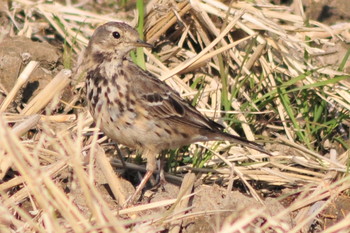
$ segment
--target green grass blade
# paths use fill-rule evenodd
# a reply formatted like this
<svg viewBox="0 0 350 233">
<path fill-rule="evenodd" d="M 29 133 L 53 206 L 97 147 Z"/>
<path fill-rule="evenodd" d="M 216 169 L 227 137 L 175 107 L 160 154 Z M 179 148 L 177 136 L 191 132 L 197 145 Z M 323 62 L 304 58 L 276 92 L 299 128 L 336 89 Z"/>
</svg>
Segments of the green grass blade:
<svg viewBox="0 0 350 233">
<path fill-rule="evenodd" d="M 344 71 L 345 66 L 349 58 L 350 54 L 350 47 L 342 60 L 341 64 L 339 66 L 338 71 Z"/>
<path fill-rule="evenodd" d="M 136 5 L 136 7 L 138 11 L 138 23 L 137 30 L 141 39 L 143 40 L 144 38 L 143 32 L 144 30 L 144 5 L 143 0 L 137 0 Z M 132 57 L 134 62 L 143 69 L 147 68 L 146 67 L 145 64 L 145 60 L 144 55 L 143 48 L 137 48 L 136 51 L 136 55 L 131 55 Z"/>
</svg>

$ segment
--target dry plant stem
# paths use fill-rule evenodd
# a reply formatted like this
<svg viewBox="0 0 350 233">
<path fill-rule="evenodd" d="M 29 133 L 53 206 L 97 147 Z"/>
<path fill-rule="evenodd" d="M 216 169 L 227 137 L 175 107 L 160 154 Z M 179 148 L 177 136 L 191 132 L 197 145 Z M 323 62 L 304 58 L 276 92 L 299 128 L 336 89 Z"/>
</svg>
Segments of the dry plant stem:
<svg viewBox="0 0 350 233">
<path fill-rule="evenodd" d="M 286 172 L 276 171 L 272 169 L 263 167 L 256 171 L 257 167 L 252 166 L 242 167 L 235 166 L 235 169 L 245 176 L 245 179 L 250 180 L 257 180 L 264 181 L 272 185 L 288 185 L 292 182 L 297 182 L 297 183 L 301 182 L 303 183 L 307 182 L 315 184 L 321 182 L 321 179 L 308 176 L 309 175 L 303 175 L 292 173 Z M 222 174 L 224 178 L 229 177 L 231 170 L 226 168 L 227 169 L 218 169 L 198 168 L 194 168 L 187 166 L 178 169 L 179 172 L 192 171 L 198 173 L 205 173 Z M 262 166 L 268 165 L 268 163 L 262 163 Z M 239 179 L 236 176 L 234 179 L 235 180 Z"/>
<path fill-rule="evenodd" d="M 38 115 L 33 115 L 26 119 L 22 122 L 15 126 L 14 126 L 12 130 L 15 135 L 19 137 L 26 133 L 26 132 L 37 124 L 40 119 L 40 116 Z M 6 174 L 8 170 L 12 165 L 12 158 L 9 156 L 5 156 L 0 154 L 0 179 L 3 179 Z M 0 150 L 0 153 L 2 153 L 2 150 Z"/>
<path fill-rule="evenodd" d="M 0 93 L 2 93 L 6 95 L 7 96 L 8 95 L 8 91 L 6 89 L 3 85 L 4 84 L 0 83 Z"/>
<path fill-rule="evenodd" d="M 67 167 L 67 162 L 63 160 L 62 160 L 41 169 L 43 173 L 44 173 L 49 177 L 54 177 L 61 171 L 65 168 Z M 20 176 L 15 178 L 1 184 L 0 185 L 0 192 L 7 190 L 21 184 L 25 182 L 25 178 L 24 180 L 23 177 Z M 24 199 L 28 197 L 29 192 L 28 190 L 28 186 L 27 186 L 22 189 L 21 188 L 21 193 L 17 192 L 15 195 L 11 196 L 11 202 L 16 203 L 21 203 Z"/>
<path fill-rule="evenodd" d="M 19 124 L 14 126 L 13 129 L 12 129 L 15 134 L 19 137 L 23 135 L 29 131 L 27 130 L 29 130 L 35 126 L 36 126 L 40 119 L 40 115 L 35 114 L 35 115 L 30 116 L 22 122 Z"/>
<path fill-rule="evenodd" d="M 125 203 L 124 207 L 126 207 L 133 204 L 138 196 L 142 191 L 145 186 L 152 175 L 154 171 L 150 170 L 147 170 L 147 171 L 140 183 L 131 197 L 129 197 Z"/>
<path fill-rule="evenodd" d="M 14 166 L 17 168 L 31 191 L 31 194 L 36 197 L 38 197 L 36 200 L 38 204 L 43 210 L 49 212 L 51 208 L 48 204 L 48 196 L 43 195 L 42 185 L 44 180 L 48 180 L 50 179 L 41 172 L 37 163 L 31 156 L 24 148 L 14 134 L 8 128 L 5 121 L 0 117 L 0 136 L 3 140 L 0 140 L 0 145 L 13 159 Z M 48 219 L 45 225 L 49 224 L 58 229 L 59 229 L 57 222 L 51 221 L 52 219 Z M 43 179 L 36 179 L 40 177 Z"/>
<path fill-rule="evenodd" d="M 265 218 L 264 208 L 259 208 L 261 209 L 249 209 L 246 211 L 236 219 L 235 220 L 233 225 L 231 222 L 225 222 L 220 231 L 219 232 L 219 233 L 238 232 L 247 232 L 243 230 L 246 226 L 252 224 L 253 221 L 260 216 L 263 218 Z"/>
<path fill-rule="evenodd" d="M 229 197 L 229 195 L 232 191 L 234 179 L 234 169 L 230 169 L 229 179 L 228 180 L 228 184 L 226 190 L 226 196 L 224 202 L 226 204 L 228 204 L 230 202 Z"/>
<path fill-rule="evenodd" d="M 244 114 L 240 113 L 237 116 L 238 120 L 243 123 L 241 124 L 245 135 L 247 139 L 251 141 L 255 141 L 255 138 L 253 133 L 250 127 L 247 122 L 248 122 Z M 237 111 L 239 111 L 241 108 L 240 104 L 237 100 L 233 100 L 231 103 L 232 108 Z M 253 153 L 257 153 L 258 152 L 251 149 L 247 149 L 250 151 L 253 151 Z M 228 98 L 231 98 L 231 96 L 229 93 Z"/>
<path fill-rule="evenodd" d="M 226 51 L 235 47 L 239 44 L 247 40 L 251 39 L 254 35 L 251 35 L 236 41 L 232 43 L 226 45 L 209 53 L 204 55 L 190 65 L 185 69 L 178 73 L 185 73 L 189 70 L 191 70 L 195 68 L 201 64 L 203 64 L 216 56 Z"/>
<path fill-rule="evenodd" d="M 195 180 L 196 179 L 195 174 L 191 173 L 187 173 L 184 178 L 177 198 L 178 200 L 182 199 L 183 196 L 188 195 L 192 192 L 193 187 Z M 180 232 L 181 228 L 182 220 L 177 220 L 175 216 L 174 215 L 170 224 L 174 227 L 170 227 L 169 233 L 176 233 Z M 183 211 L 183 209 L 187 209 L 188 203 L 189 203 L 189 199 L 184 199 L 179 202 L 175 207 L 173 213 L 178 213 Z"/>
<path fill-rule="evenodd" d="M 347 92 L 343 90 L 336 90 L 337 94 L 342 97 L 345 101 L 343 101 L 338 97 L 334 95 L 334 94 L 327 91 L 326 93 L 333 97 L 334 100 L 345 108 L 350 111 L 350 92 Z M 347 88 L 350 89 L 350 87 Z"/>
<path fill-rule="evenodd" d="M 264 205 L 264 203 L 262 200 L 251 185 L 247 181 L 244 174 L 237 169 L 236 169 L 235 165 L 222 156 L 218 153 L 205 146 L 202 144 L 200 145 L 209 150 L 213 153 L 224 162 L 233 170 L 235 174 L 237 174 L 242 181 L 247 187 L 250 191 L 252 196 L 258 201 L 262 204 Z"/>
<path fill-rule="evenodd" d="M 295 175 L 303 174 L 317 178 L 319 178 L 321 180 L 324 176 L 324 174 L 317 172 L 315 172 L 299 168 L 295 167 L 288 166 L 278 163 L 270 161 L 272 162 L 268 162 L 275 167 L 280 169 L 282 171 L 290 171 L 295 172 Z M 319 179 L 315 180 L 317 182 L 318 180 Z"/>
<path fill-rule="evenodd" d="M 348 232 L 348 231 L 350 227 L 350 214 L 348 213 L 344 218 L 337 223 L 330 227 L 324 230 L 323 233 L 327 233 L 342 232 Z"/>
<path fill-rule="evenodd" d="M 336 197 L 342 192 L 350 188 L 350 185 L 348 177 L 347 179 L 343 179 L 340 183 L 339 181 L 330 185 L 325 190 L 321 190 L 317 189 L 313 192 L 312 192 L 310 196 L 307 196 L 309 193 L 307 189 L 304 195 L 305 196 L 306 196 L 299 201 L 294 203 L 289 207 L 289 211 L 295 211 L 305 207 L 314 203 L 318 201 L 326 199 L 332 197 Z"/>
<path fill-rule="evenodd" d="M 338 172 L 330 170 L 324 177 L 322 182 L 318 185 L 316 189 L 315 188 L 309 196 L 316 196 L 323 191 L 327 189 L 331 185 L 338 174 Z M 320 201 L 316 202 L 315 202 L 313 206 L 308 206 L 302 209 L 299 212 L 295 219 L 297 223 L 298 222 L 304 221 L 309 218 L 309 220 L 307 223 L 303 224 L 303 231 L 309 231 L 309 229 L 313 221 L 313 217 L 312 219 L 310 215 L 311 208 L 316 204 L 320 202 Z M 315 216 L 320 213 L 322 209 L 324 209 L 326 205 L 322 205 L 324 206 L 319 206 L 317 207 L 322 207 L 324 208 L 319 208 L 316 210 L 312 210 L 313 211 Z M 328 202 L 332 199 L 337 197 L 339 195 L 331 195 L 327 202 Z"/>
<path fill-rule="evenodd" d="M 245 65 L 246 69 L 249 70 L 250 70 L 256 61 L 261 57 L 266 46 L 266 42 L 265 44 L 260 44 L 256 47 L 254 52 L 249 59 Z M 245 69 L 244 72 L 246 72 Z"/>
<path fill-rule="evenodd" d="M 64 115 L 48 115 L 50 116 L 45 115 L 41 115 L 41 120 L 44 122 L 54 122 L 58 123 L 69 122 L 74 122 L 76 119 L 76 115 L 74 114 L 68 114 Z"/>
<path fill-rule="evenodd" d="M 161 19 L 159 23 L 157 23 L 155 27 L 154 27 L 146 33 L 146 38 L 149 43 L 152 43 L 158 39 L 166 31 L 177 21 L 177 19 L 174 13 L 174 12 L 171 11 L 167 16 Z M 178 5 L 179 10 L 180 9 L 179 15 L 182 16 L 191 9 L 191 6 L 187 0 L 182 2 L 181 1 Z"/>
<path fill-rule="evenodd" d="M 5 152 L 1 149 L 0 150 L 0 178 L 1 180 L 6 176 L 7 172 L 12 165 L 12 160 L 9 156 L 5 156 Z"/>
<path fill-rule="evenodd" d="M 92 11 L 86 11 L 79 9 L 81 8 L 77 8 L 66 6 L 65 6 L 57 2 L 52 2 L 54 3 L 44 4 L 40 4 L 44 7 L 43 10 L 55 14 L 61 14 L 63 18 L 67 19 L 68 20 L 73 20 L 79 23 L 100 23 L 117 20 L 115 16 L 112 17 L 108 15 L 104 14 L 93 13 Z"/>
<path fill-rule="evenodd" d="M 334 168 L 340 169 L 345 172 L 347 168 L 346 167 L 346 166 L 342 164 L 337 161 L 333 161 L 328 158 L 324 156 L 322 156 L 315 152 L 309 150 L 304 147 L 301 146 L 293 142 L 287 140 L 281 136 L 279 135 L 277 135 L 280 140 L 288 145 L 289 145 L 300 150 L 301 151 L 307 153 L 304 155 L 308 155 L 307 154 L 315 157 L 321 161 L 325 161 L 334 166 Z"/>
<path fill-rule="evenodd" d="M 5 99 L 0 108 L 0 113 L 5 111 L 9 105 L 13 100 L 17 93 L 20 89 L 26 82 L 29 78 L 31 74 L 38 65 L 40 63 L 36 61 L 30 61 L 29 63 L 22 72 L 18 78 L 14 86 L 11 90 L 10 92 Z"/>
<path fill-rule="evenodd" d="M 236 62 L 242 69 L 244 74 L 250 74 L 250 68 L 251 66 L 258 57 L 261 56 L 261 49 L 266 46 L 266 42 L 263 38 L 263 37 L 257 34 L 254 31 L 250 30 L 243 25 L 239 20 L 237 23 L 238 27 L 245 31 L 249 35 L 254 36 L 252 35 L 256 35 L 256 38 L 259 43 L 258 47 L 255 51 L 250 57 L 246 65 L 244 62 L 244 57 L 240 55 L 240 53 L 236 50 L 229 50 L 228 53 L 235 63 Z M 194 7 L 197 11 L 201 13 L 199 17 L 204 19 L 203 20 L 207 23 L 204 25 L 208 25 L 208 28 L 217 36 L 219 31 L 218 31 L 208 15 L 205 10 L 204 10 L 199 6 L 201 5 L 196 5 L 196 7 Z M 251 101 L 248 94 L 244 92 L 241 92 L 250 103 Z M 247 135 L 248 140 L 249 138 L 249 132 L 250 128 L 245 127 L 244 130 Z M 228 45 L 228 44 L 229 43 L 224 40 L 220 41 L 224 47 Z M 228 62 L 230 68 L 235 69 L 232 65 L 232 63 Z M 260 82 L 257 78 L 253 78 L 257 83 Z M 233 40 L 229 37 L 230 41 L 229 44 L 233 43 Z M 263 81 L 262 85 L 266 86 L 265 82 Z M 227 9 L 227 11 L 225 14 L 229 13 Z M 231 12 L 235 12 L 232 10 L 231 8 Z M 249 139 L 252 140 L 252 138 Z M 230 16 L 229 19 L 231 18 Z"/>
<path fill-rule="evenodd" d="M 81 155 L 81 143 L 78 144 L 79 146 L 76 145 L 76 141 L 68 137 L 66 138 L 61 138 L 61 141 L 68 145 L 67 149 L 73 150 L 70 153 L 72 154 L 71 159 L 71 163 L 72 167 L 75 172 L 85 198 L 86 198 L 86 202 L 92 214 L 93 219 L 96 221 L 97 225 L 104 226 L 110 226 L 105 229 L 103 228 L 104 232 L 125 232 L 125 230 L 122 226 L 119 221 L 112 213 L 103 199 L 99 192 L 94 185 L 94 181 L 87 174 L 82 166 Z M 78 142 L 82 142 L 82 131 L 84 123 L 82 117 L 78 117 L 77 130 Z M 96 139 L 92 144 L 92 149 L 96 149 Z M 97 138 L 97 134 L 96 133 L 93 138 Z M 113 225 L 109 224 L 113 221 Z"/>
<path fill-rule="evenodd" d="M 275 100 L 278 112 L 281 119 L 281 121 L 287 136 L 289 140 L 294 142 L 292 134 L 286 122 L 287 122 L 285 112 L 282 105 L 281 100 L 278 98 Z M 277 86 L 276 81 L 273 76 L 267 61 L 266 61 L 264 57 L 260 57 L 260 62 L 266 73 L 266 75 L 267 75 L 272 87 L 273 87 Z M 272 88 L 269 89 L 272 90 Z"/>
<path fill-rule="evenodd" d="M 207 13 L 201 6 L 196 4 L 194 8 L 200 14 L 196 14 L 206 23 L 203 25 L 207 25 L 209 31 L 210 30 L 216 37 L 218 36 L 220 32 L 216 27 Z M 250 67 L 245 64 L 244 64 L 242 56 L 240 55 L 238 51 L 235 51 L 229 50 L 228 53 L 233 60 L 235 62 L 241 67 L 244 73 L 249 74 L 250 74 Z M 250 36 L 256 36 L 259 43 L 265 45 L 266 43 L 264 39 L 259 35 L 255 32 L 251 30 L 247 30 L 244 26 L 239 20 L 237 23 L 238 28 L 240 28 L 244 31 Z M 230 40 L 228 44 L 225 39 L 220 41 L 223 47 L 229 46 L 228 45 L 233 43 L 233 40 Z M 232 21 L 230 20 L 234 19 L 230 16 L 227 21 Z M 254 59 L 254 55 L 250 58 Z M 235 12 L 233 11 L 231 10 L 231 12 Z M 225 13 L 226 14 L 230 12 Z"/>
<path fill-rule="evenodd" d="M 120 211 L 113 213 L 116 215 L 121 215 L 133 213 L 151 209 L 163 207 L 171 205 L 180 200 L 177 199 L 167 199 L 169 200 L 165 200 L 151 203 L 147 204 L 139 205 L 130 207 L 125 209 L 119 210 Z M 187 195 L 182 198 L 181 200 L 187 199 L 191 198 L 194 194 L 190 194 L 192 195 Z"/>
<path fill-rule="evenodd" d="M 165 74 L 162 75 L 160 79 L 165 80 L 180 72 L 181 71 L 191 65 L 195 62 L 205 54 L 217 44 L 221 41 L 223 37 L 227 35 L 231 29 L 232 29 L 239 19 L 245 13 L 243 12 L 239 12 L 227 26 L 214 41 L 211 42 L 208 46 L 195 56 L 187 60 Z"/>
<path fill-rule="evenodd" d="M 325 200 L 327 201 L 321 200 L 311 204 L 300 210 L 299 211 L 295 220 L 298 224 L 298 225 L 293 228 L 290 232 L 291 233 L 304 232 L 308 232 L 312 231 L 311 226 L 314 222 L 316 217 L 328 206 L 331 204 L 331 199 Z"/>
<path fill-rule="evenodd" d="M 97 144 L 96 145 L 96 160 L 102 171 L 115 197 L 120 205 L 123 206 L 125 203 L 127 196 L 125 195 L 127 195 L 122 188 L 123 186 L 121 182 L 121 178 L 115 174 L 115 173 L 109 161 L 102 148 Z"/>
<path fill-rule="evenodd" d="M 321 212 L 327 203 L 324 203 L 325 198 L 328 203 L 333 199 L 337 198 L 341 193 L 350 188 L 349 178 L 347 176 L 341 180 L 328 186 L 322 184 L 318 187 L 322 187 L 323 189 L 316 188 L 313 192 L 310 193 L 311 188 L 306 189 L 303 193 L 300 194 L 301 198 L 296 200 L 286 209 L 278 215 L 283 215 L 287 211 L 292 212 L 310 206 L 319 201 L 323 202 L 321 208 L 316 211 Z M 296 226 L 289 232 L 294 233 L 301 232 L 300 230 L 313 218 L 309 216 L 305 218 L 300 220 Z M 308 212 L 310 214 L 317 215 L 317 213 Z M 305 215 L 302 210 L 300 215 Z"/>
<path fill-rule="evenodd" d="M 37 113 L 43 108 L 52 100 L 55 95 L 61 93 L 59 92 L 68 85 L 69 81 L 69 77 L 71 76 L 71 71 L 69 70 L 65 70 L 65 69 L 60 71 L 48 85 L 36 96 L 32 99 L 32 100 L 21 112 L 22 115 L 29 115 Z"/>
<path fill-rule="evenodd" d="M 181 92 L 180 88 L 181 89 L 186 90 L 184 91 L 189 92 L 193 90 L 181 79 L 176 75 L 175 75 L 170 79 L 166 80 L 167 84 L 168 84 L 178 90 L 178 92 Z M 150 60 L 160 67 L 162 71 L 160 72 L 165 73 L 170 72 L 170 70 L 154 55 L 146 49 L 144 49 L 144 52 Z M 147 66 L 147 71 L 150 66 L 148 63 Z"/>
<path fill-rule="evenodd" d="M 48 8 L 43 5 L 39 4 L 38 6 L 38 10 L 42 12 L 42 13 L 50 23 L 56 30 L 58 33 L 62 35 L 70 46 L 78 53 L 79 51 L 77 48 L 77 46 L 74 46 L 74 44 L 71 38 L 66 36 L 66 34 L 61 28 L 54 18 L 54 16 L 60 18 L 58 14 L 56 14 L 53 12 L 47 12 Z M 64 21 L 60 20 L 61 23 Z"/>
</svg>

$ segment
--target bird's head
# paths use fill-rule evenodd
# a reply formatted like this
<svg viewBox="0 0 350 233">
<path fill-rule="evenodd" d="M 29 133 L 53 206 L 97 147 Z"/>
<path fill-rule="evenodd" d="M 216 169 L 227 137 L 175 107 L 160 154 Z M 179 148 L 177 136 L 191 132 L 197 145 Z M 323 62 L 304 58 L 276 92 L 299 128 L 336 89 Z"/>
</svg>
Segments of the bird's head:
<svg viewBox="0 0 350 233">
<path fill-rule="evenodd" d="M 100 56 L 106 58 L 106 56 L 117 57 L 123 57 L 127 55 L 129 51 L 137 47 L 152 47 L 152 45 L 145 42 L 141 40 L 137 31 L 126 23 L 118 22 L 109 22 L 100 26 L 96 29 L 89 42 L 87 50 L 88 54 L 95 56 Z"/>
</svg>

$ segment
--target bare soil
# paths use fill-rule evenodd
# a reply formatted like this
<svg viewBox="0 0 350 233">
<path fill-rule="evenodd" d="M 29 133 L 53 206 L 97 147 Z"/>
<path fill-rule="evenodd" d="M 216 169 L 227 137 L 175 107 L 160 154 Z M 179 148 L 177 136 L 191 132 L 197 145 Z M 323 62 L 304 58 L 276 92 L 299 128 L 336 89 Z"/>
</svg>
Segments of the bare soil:
<svg viewBox="0 0 350 233">
<path fill-rule="evenodd" d="M 0 43 L 0 83 L 8 93 L 13 87 L 16 82 L 17 78 L 29 61 L 35 60 L 40 62 L 40 67 L 34 71 L 30 80 L 21 90 L 14 103 L 14 107 L 28 102 L 32 96 L 34 96 L 38 93 L 50 82 L 51 78 L 55 75 L 57 70 L 61 69 L 61 62 L 62 54 L 60 50 L 47 43 L 35 42 L 25 37 L 7 37 L 2 41 Z"/>
</svg>

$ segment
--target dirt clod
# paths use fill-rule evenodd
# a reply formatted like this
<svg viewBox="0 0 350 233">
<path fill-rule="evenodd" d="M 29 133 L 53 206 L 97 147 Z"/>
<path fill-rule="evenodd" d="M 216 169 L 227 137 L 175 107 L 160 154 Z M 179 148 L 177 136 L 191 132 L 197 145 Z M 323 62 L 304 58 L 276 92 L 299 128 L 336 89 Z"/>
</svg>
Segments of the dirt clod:
<svg viewBox="0 0 350 233">
<path fill-rule="evenodd" d="M 6 37 L 0 44 L 0 82 L 7 93 L 10 91 L 16 82 L 19 75 L 29 61 L 34 60 L 40 62 L 40 64 L 38 68 L 34 70 L 29 80 L 25 85 L 17 97 L 15 102 L 19 104 L 23 102 L 27 102 L 31 97 L 37 93 L 44 87 L 45 87 L 59 68 L 60 59 L 62 56 L 59 50 L 47 43 L 36 42 L 24 37 Z"/>
</svg>

